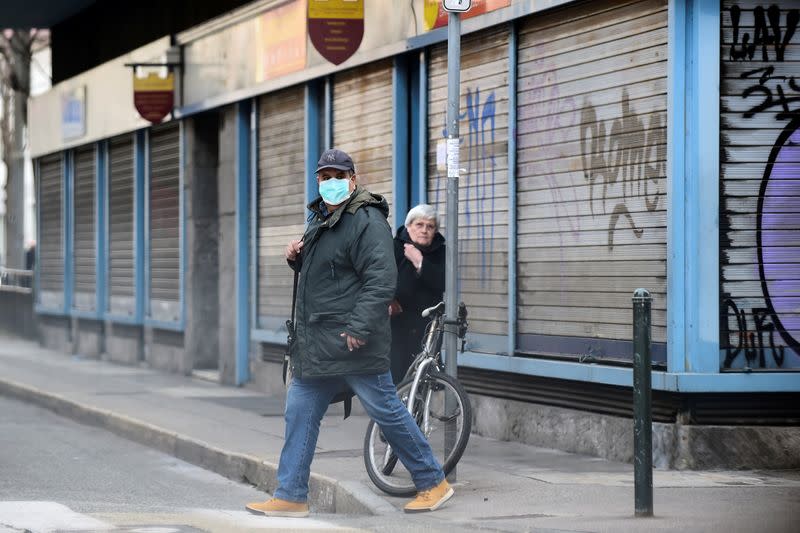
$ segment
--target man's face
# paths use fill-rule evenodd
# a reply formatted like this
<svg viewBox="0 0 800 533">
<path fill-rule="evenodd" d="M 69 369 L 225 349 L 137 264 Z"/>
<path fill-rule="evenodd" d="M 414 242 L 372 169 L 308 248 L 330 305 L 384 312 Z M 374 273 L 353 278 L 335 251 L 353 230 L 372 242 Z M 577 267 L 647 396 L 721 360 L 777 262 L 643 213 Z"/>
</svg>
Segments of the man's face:
<svg viewBox="0 0 800 533">
<path fill-rule="evenodd" d="M 348 171 L 331 168 L 323 168 L 317 174 L 317 181 L 318 185 L 324 181 L 334 178 L 337 179 L 349 179 L 348 188 L 349 192 L 352 192 L 355 188 L 356 175 Z"/>
<path fill-rule="evenodd" d="M 340 170 L 336 168 L 324 168 L 317 173 L 317 185 L 332 178 L 335 178 L 341 180 L 347 179 L 347 189 L 350 194 L 356 187 L 356 175 L 347 170 Z"/>
<path fill-rule="evenodd" d="M 434 219 L 416 218 L 407 228 L 411 240 L 416 244 L 425 247 L 430 246 L 432 242 L 437 229 Z"/>
</svg>

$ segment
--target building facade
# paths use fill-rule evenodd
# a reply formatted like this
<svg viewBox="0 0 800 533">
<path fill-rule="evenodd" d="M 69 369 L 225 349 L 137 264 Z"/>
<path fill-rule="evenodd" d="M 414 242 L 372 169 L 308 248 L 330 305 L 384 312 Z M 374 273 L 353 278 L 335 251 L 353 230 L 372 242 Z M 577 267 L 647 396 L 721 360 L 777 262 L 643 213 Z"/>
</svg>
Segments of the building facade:
<svg viewBox="0 0 800 533">
<path fill-rule="evenodd" d="M 625 460 L 631 460 L 632 294 L 640 286 L 652 293 L 653 394 L 657 464 L 677 467 L 798 465 L 800 406 L 800 180 L 796 167 L 800 61 L 799 2 L 623 0 L 592 1 L 474 0 L 473 13 L 462 22 L 460 130 L 462 168 L 459 213 L 459 293 L 471 311 L 466 352 L 459 355 L 459 376 L 472 394 L 478 433 Z M 330 63 L 314 46 L 307 0 L 254 2 L 201 25 L 154 42 L 62 82 L 30 102 L 31 145 L 38 185 L 37 309 L 44 343 L 77 353 L 185 373 L 212 369 L 222 383 L 277 387 L 293 278 L 282 256 L 286 241 L 303 233 L 307 204 L 315 195 L 314 165 L 321 150 L 335 145 L 354 156 L 362 184 L 390 201 L 390 224 L 397 229 L 411 206 L 430 202 L 444 214 L 447 69 L 446 20 L 429 0 L 402 3 L 365 0 L 361 46 L 341 64 Z M 136 115 L 129 64 L 162 62 L 180 56 L 175 111 L 161 125 L 151 125 Z"/>
</svg>

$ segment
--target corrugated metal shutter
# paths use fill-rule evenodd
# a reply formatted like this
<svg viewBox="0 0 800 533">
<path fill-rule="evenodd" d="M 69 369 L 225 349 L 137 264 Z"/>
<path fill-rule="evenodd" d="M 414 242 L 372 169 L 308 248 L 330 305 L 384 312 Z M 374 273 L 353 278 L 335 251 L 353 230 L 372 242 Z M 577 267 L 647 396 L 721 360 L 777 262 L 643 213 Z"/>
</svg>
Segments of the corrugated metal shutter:
<svg viewBox="0 0 800 533">
<path fill-rule="evenodd" d="M 180 319 L 180 157 L 179 153 L 180 135 L 179 123 L 171 123 L 151 128 L 149 140 L 150 168 L 149 194 L 150 210 L 150 316 L 158 320 L 175 321 Z"/>
<path fill-rule="evenodd" d="M 260 328 L 276 331 L 282 328 L 284 323 L 290 317 L 293 273 L 285 262 L 284 249 L 289 240 L 302 237 L 305 220 L 305 180 L 304 131 L 305 106 L 303 86 L 290 88 L 262 97 L 259 102 L 258 168 L 259 172 L 258 251 L 258 311 Z"/>
<path fill-rule="evenodd" d="M 74 287 L 74 307 L 79 310 L 94 311 L 96 304 L 96 269 L 96 214 L 95 181 L 96 177 L 95 152 L 94 144 L 76 149 L 74 153 Z"/>
<path fill-rule="evenodd" d="M 461 175 L 459 193 L 459 277 L 461 296 L 470 309 L 470 333 L 507 334 L 508 300 L 507 289 L 508 234 L 508 27 L 502 26 L 462 38 L 460 109 L 464 116 L 459 123 L 461 169 L 467 169 Z M 447 80 L 447 49 L 444 43 L 433 48 L 430 55 L 428 109 L 429 138 L 428 201 L 437 208 L 440 215 L 441 233 L 445 234 L 446 192 L 446 169 L 437 164 L 446 134 Z M 472 342 L 472 350 L 481 349 L 478 343 Z"/>
<path fill-rule="evenodd" d="M 654 361 L 665 358 L 666 324 L 666 134 L 667 1 L 663 0 L 589 2 L 528 18 L 520 25 L 518 77 L 518 317 L 519 345 L 522 350 L 604 358 L 631 358 L 630 343 L 612 342 L 631 339 L 631 295 L 638 286 L 649 289 L 653 297 L 652 330 Z"/>
<path fill-rule="evenodd" d="M 51 307 L 63 305 L 64 277 L 63 204 L 63 184 L 62 155 L 58 153 L 42 157 L 39 161 L 39 187 L 40 191 L 38 208 L 39 216 L 39 233 L 40 241 L 37 245 L 39 259 L 39 300 L 43 305 Z"/>
<path fill-rule="evenodd" d="M 132 315 L 135 311 L 134 272 L 135 268 L 134 245 L 134 141 L 132 135 L 125 135 L 110 140 L 108 150 L 109 154 L 108 201 L 109 208 L 108 221 L 109 243 L 109 292 L 110 298 L 109 307 L 111 312 L 117 314 Z"/>
<path fill-rule="evenodd" d="M 800 47 L 797 30 L 799 2 L 772 3 L 748 1 L 724 1 L 721 8 L 721 196 L 720 200 L 721 330 L 722 366 L 728 368 L 800 368 L 800 172 L 800 119 L 796 79 L 800 81 Z"/>
<path fill-rule="evenodd" d="M 392 60 L 388 59 L 336 74 L 333 83 L 333 146 L 350 154 L 354 161 L 359 178 L 359 183 L 371 191 L 385 196 L 393 213 L 392 184 L 392 139 L 393 135 L 392 118 Z"/>
</svg>

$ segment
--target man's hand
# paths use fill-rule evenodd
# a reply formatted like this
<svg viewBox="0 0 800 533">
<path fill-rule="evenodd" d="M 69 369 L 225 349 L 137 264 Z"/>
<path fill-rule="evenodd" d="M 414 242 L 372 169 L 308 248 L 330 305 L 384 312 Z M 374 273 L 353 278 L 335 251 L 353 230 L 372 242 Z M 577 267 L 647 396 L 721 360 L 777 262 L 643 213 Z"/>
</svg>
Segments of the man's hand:
<svg viewBox="0 0 800 533">
<path fill-rule="evenodd" d="M 402 306 L 401 306 L 399 302 L 395 299 L 389 304 L 388 312 L 390 317 L 393 316 L 397 315 L 403 312 Z"/>
<path fill-rule="evenodd" d="M 410 261 L 415 268 L 418 273 L 421 269 L 423 258 L 421 251 L 412 244 L 406 243 L 404 246 L 404 254 L 406 258 Z"/>
<path fill-rule="evenodd" d="M 357 349 L 366 344 L 366 341 L 361 340 L 355 337 L 349 335 L 344 332 L 340 334 L 340 337 L 345 337 L 347 345 L 349 351 L 353 351 Z"/>
<path fill-rule="evenodd" d="M 303 241 L 299 239 L 296 239 L 289 242 L 285 250 L 285 255 L 286 259 L 290 261 L 294 261 L 302 249 L 303 245 Z"/>
</svg>

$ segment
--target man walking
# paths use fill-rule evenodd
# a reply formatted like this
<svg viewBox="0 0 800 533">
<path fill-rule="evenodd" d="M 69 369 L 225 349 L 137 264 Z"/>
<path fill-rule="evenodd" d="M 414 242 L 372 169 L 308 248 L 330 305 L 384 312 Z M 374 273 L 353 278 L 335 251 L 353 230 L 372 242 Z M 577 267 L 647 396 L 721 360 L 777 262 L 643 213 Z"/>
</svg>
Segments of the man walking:
<svg viewBox="0 0 800 533">
<path fill-rule="evenodd" d="M 407 512 L 434 511 L 454 494 L 426 439 L 398 397 L 390 371 L 391 330 L 387 308 L 394 295 L 397 276 L 391 231 L 387 221 L 388 205 L 384 198 L 356 185 L 357 176 L 352 158 L 342 150 L 332 149 L 322 153 L 316 172 L 320 197 L 309 205 L 313 218 L 301 240 L 293 240 L 286 246 L 285 255 L 291 267 L 300 273 L 297 293 L 296 341 L 292 349 L 293 378 L 287 394 L 285 417 L 285 440 L 278 468 L 278 487 L 271 500 L 246 505 L 249 511 L 270 516 L 308 516 L 308 482 L 321 420 L 333 398 L 349 388 L 359 398 L 367 413 L 379 426 L 397 456 L 410 473 L 418 491 L 417 497 L 404 507 Z"/>
</svg>

